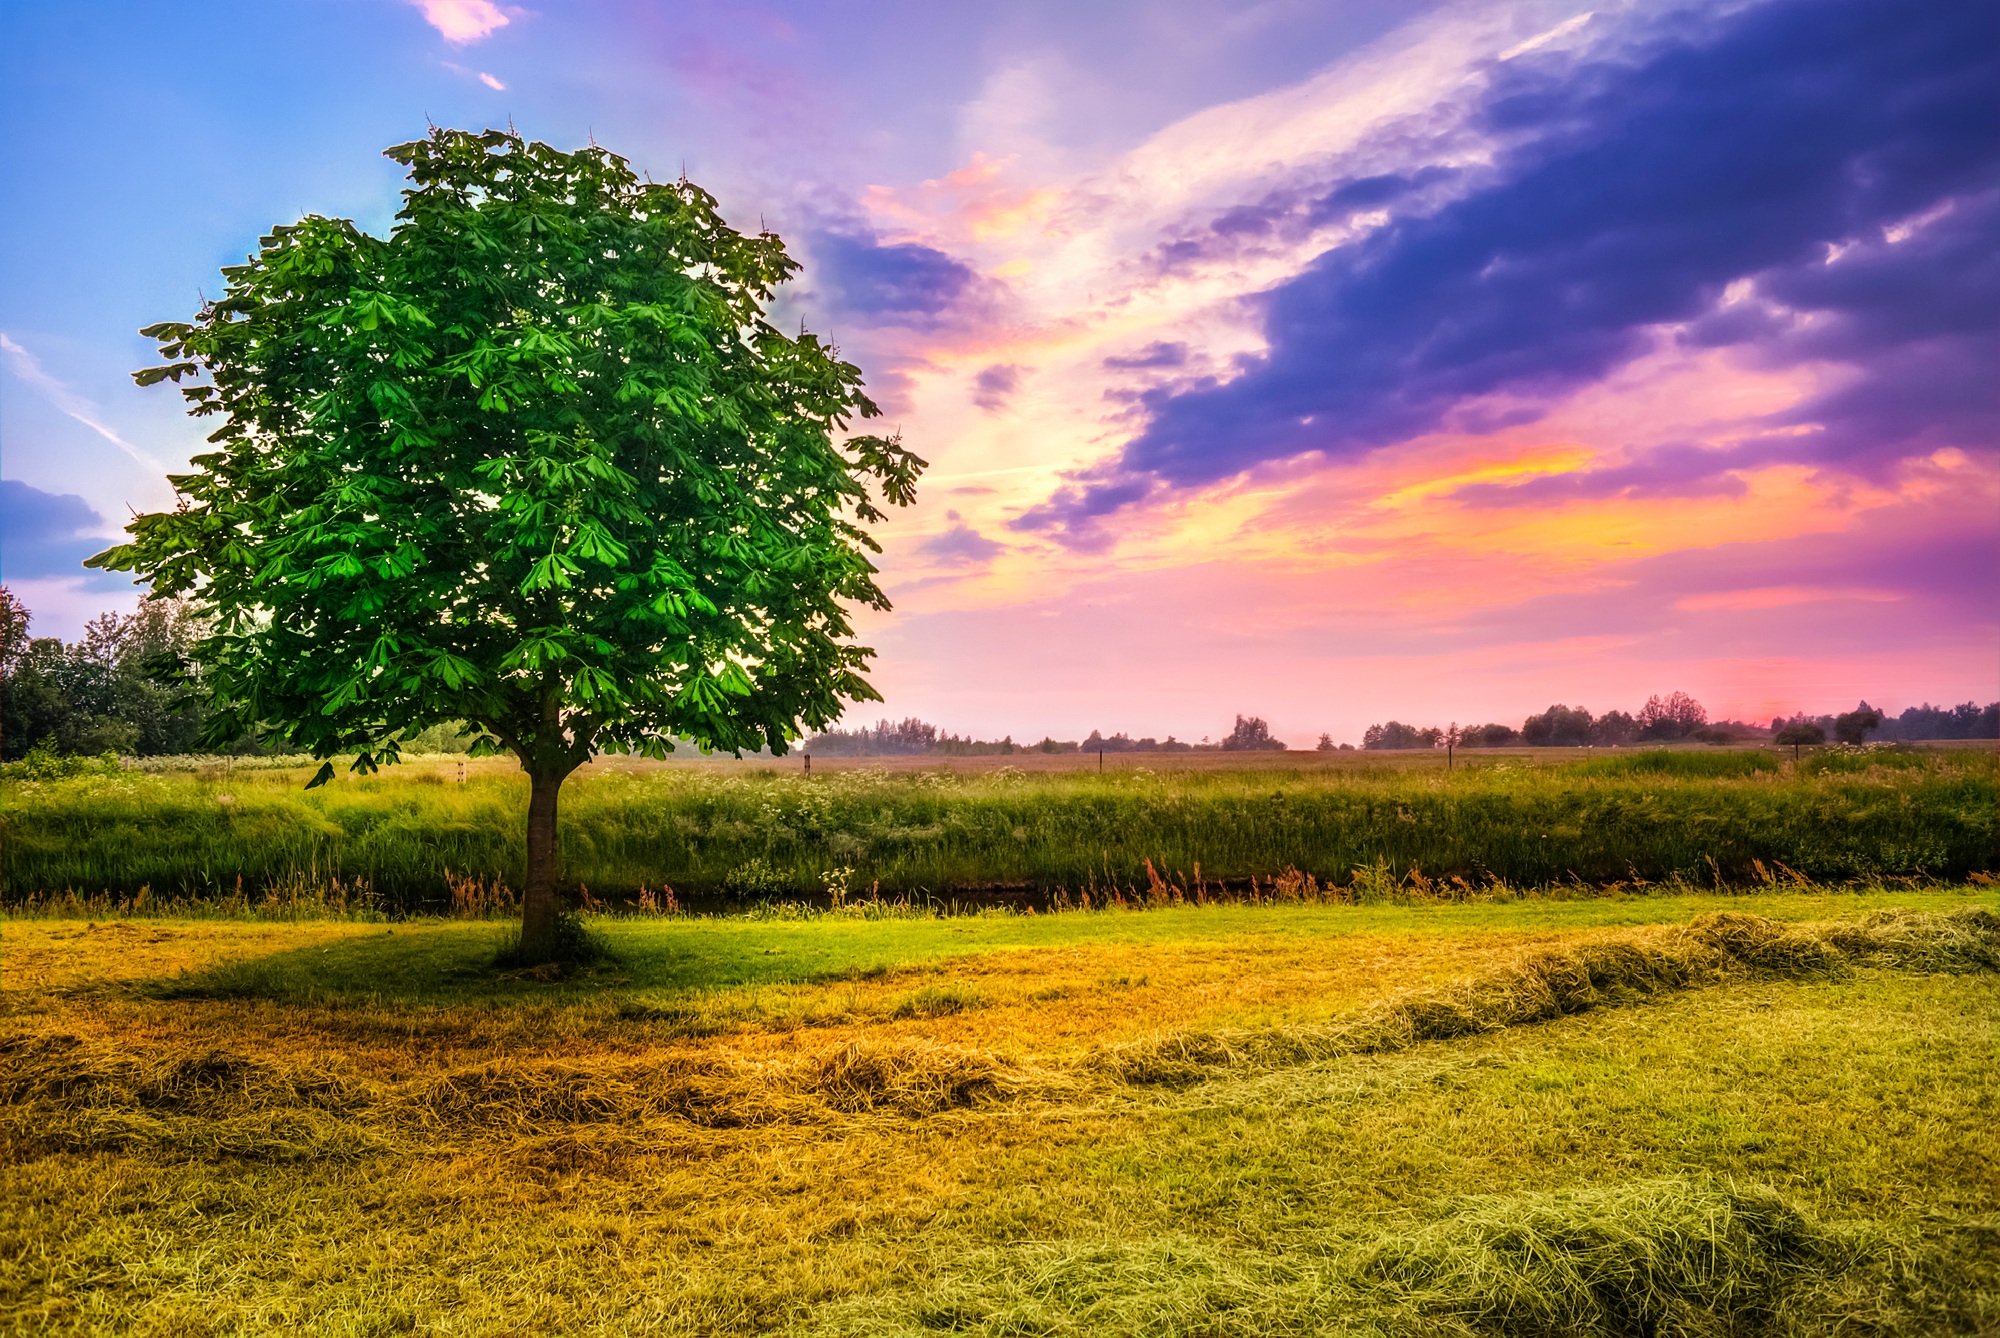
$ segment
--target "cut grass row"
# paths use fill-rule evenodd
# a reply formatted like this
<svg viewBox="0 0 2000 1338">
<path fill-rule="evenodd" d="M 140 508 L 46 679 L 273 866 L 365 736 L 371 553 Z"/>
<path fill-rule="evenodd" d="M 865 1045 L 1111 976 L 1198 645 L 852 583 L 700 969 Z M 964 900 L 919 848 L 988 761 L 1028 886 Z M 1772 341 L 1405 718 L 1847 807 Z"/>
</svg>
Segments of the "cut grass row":
<svg viewBox="0 0 2000 1338">
<path fill-rule="evenodd" d="M 609 924 L 614 964 L 552 987 L 477 970 L 497 927 L 11 923 L 5 973 L 7 1174 L 0 1200 L 0 1327 L 19 1332 L 324 1333 L 1764 1334 L 1977 1332 L 2000 1321 L 1996 1298 L 2000 992 L 1990 894 L 1932 892 L 1919 912 L 1880 916 L 1886 897 L 1647 898 L 1419 908 L 1193 908 L 1154 914 L 894 922 L 667 921 Z M 1493 1024 L 1364 1048 L 1285 1049 L 1272 1038 L 1357 1033 L 1442 1002 Z M 1564 962 L 1590 978 L 1584 1010 L 1518 1010 L 1524 980 L 1562 980 Z M 1136 1076 L 1114 1061 L 1173 1039 L 1195 1068 Z M 895 1005 L 925 989 L 958 990 L 967 1006 L 931 1017 Z"/>
<path fill-rule="evenodd" d="M 578 775 L 566 789 L 560 834 L 565 874 L 603 899 L 672 887 L 682 898 L 730 894 L 750 900 L 822 895 L 832 888 L 924 899 L 999 887 L 1077 893 L 1148 887 L 1148 868 L 1194 897 L 1299 870 L 1353 898 L 1435 881 L 1447 896 L 1477 888 L 1649 882 L 1711 887 L 1799 875 L 1816 881 L 1900 877 L 1958 878 L 1992 872 L 2000 840 L 2000 775 L 1990 752 L 1825 755 L 1796 770 L 1762 753 L 1627 755 L 1556 766 L 1489 762 L 1450 773 L 1389 766 L 1324 770 L 1047 772 L 846 770 L 809 779 L 768 769 L 600 769 Z M 283 772 L 99 777 L 8 785 L 4 797 L 4 899 L 17 908 L 70 893 L 128 904 L 144 889 L 152 900 L 309 901 L 339 883 L 341 902 L 404 910 L 449 905 L 452 876 L 519 885 L 525 785 L 517 776 L 485 771 L 463 786 L 425 769 L 302 791 L 302 777 Z"/>
</svg>

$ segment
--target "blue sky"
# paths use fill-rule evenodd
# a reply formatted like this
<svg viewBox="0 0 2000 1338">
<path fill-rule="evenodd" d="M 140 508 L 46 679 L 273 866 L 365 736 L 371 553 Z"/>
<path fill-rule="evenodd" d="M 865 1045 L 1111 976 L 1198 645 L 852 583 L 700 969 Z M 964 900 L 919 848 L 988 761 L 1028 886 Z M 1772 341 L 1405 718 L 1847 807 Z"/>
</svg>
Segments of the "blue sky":
<svg viewBox="0 0 2000 1338">
<path fill-rule="evenodd" d="M 504 124 L 565 147 L 593 137 L 659 177 L 688 172 L 741 227 L 768 222 L 807 264 L 782 309 L 836 338 L 934 471 L 917 508 L 883 532 L 895 615 L 866 622 L 890 707 L 962 729 L 1208 733 L 1251 710 L 1291 733 L 1348 735 L 1384 716 L 1514 717 L 1559 698 L 1601 710 L 1687 687 L 1722 714 L 1991 694 L 2000 672 L 1992 577 L 2000 554 L 2000 479 L 1992 369 L 2000 355 L 2000 18 L 1976 0 L 1755 0 L 1751 4 L 1345 3 L 495 5 L 487 0 L 309 0 L 281 5 L 4 4 L 0 89 L 9 128 L 0 169 L 0 571 L 54 633 L 135 595 L 72 564 L 127 513 L 171 504 L 166 478 L 199 444 L 175 397 L 129 383 L 151 354 L 139 326 L 188 314 L 270 225 L 316 211 L 386 228 L 400 182 L 380 150 L 436 124 Z"/>
</svg>

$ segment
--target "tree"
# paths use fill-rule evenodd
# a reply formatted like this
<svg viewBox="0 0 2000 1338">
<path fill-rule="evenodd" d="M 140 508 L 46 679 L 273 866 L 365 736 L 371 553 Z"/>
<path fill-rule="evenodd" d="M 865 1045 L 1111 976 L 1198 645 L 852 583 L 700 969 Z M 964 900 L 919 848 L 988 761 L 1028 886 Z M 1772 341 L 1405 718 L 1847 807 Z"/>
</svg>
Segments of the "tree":
<svg viewBox="0 0 2000 1338">
<path fill-rule="evenodd" d="M 1234 726 L 1230 734 L 1222 741 L 1221 748 L 1225 751 L 1285 751 L 1286 744 L 1271 737 L 1267 722 L 1258 717 L 1246 717 L 1239 714 L 1235 718 Z"/>
<path fill-rule="evenodd" d="M 872 730 L 865 725 L 853 730 L 831 730 L 814 735 L 803 744 L 806 751 L 831 756 L 919 755 L 933 751 L 941 740 L 938 727 L 911 716 L 897 723 L 882 718 Z"/>
<path fill-rule="evenodd" d="M 1519 732 L 1505 724 L 1491 723 L 1481 726 L 1469 727 L 1464 731 L 1460 746 L 1475 748 L 1494 748 L 1510 746 L 1519 742 Z"/>
<path fill-rule="evenodd" d="M 1774 742 L 1781 745 L 1790 745 L 1794 747 L 1796 762 L 1802 745 L 1819 745 L 1825 742 L 1826 734 L 1824 729 L 1817 723 L 1798 717 L 1789 723 L 1774 719 Z"/>
<path fill-rule="evenodd" d="M 1708 716 L 1701 704 L 1684 692 L 1676 691 L 1664 699 L 1656 695 L 1650 697 L 1637 717 L 1640 739 L 1668 741 L 1684 738 L 1706 725 Z"/>
<path fill-rule="evenodd" d="M 1573 708 L 1555 704 L 1539 715 L 1530 716 L 1524 722 L 1520 735 L 1524 744 L 1541 747 L 1581 747 L 1590 742 L 1593 722 L 1590 712 L 1581 706 Z"/>
<path fill-rule="evenodd" d="M 194 413 L 221 421 L 191 473 L 174 477 L 179 508 L 134 519 L 130 540 L 90 564 L 140 573 L 162 594 L 183 595 L 211 624 L 198 645 L 216 738 L 257 725 L 323 760 L 351 751 L 360 774 L 397 760 L 402 743 L 433 724 L 467 721 L 477 754 L 512 752 L 530 779 L 521 958 L 548 961 L 561 950 L 556 880 L 557 801 L 563 780 L 598 751 L 663 756 L 677 736 L 709 749 L 783 751 L 803 728 L 829 725 L 848 700 L 880 699 L 861 676 L 873 652 L 852 642 L 846 604 L 889 607 L 873 580 L 870 482 L 890 504 L 908 505 L 923 463 L 891 437 L 835 438 L 854 417 L 876 416 L 856 369 L 813 335 L 785 336 L 763 318 L 774 289 L 798 269 L 775 234 L 740 235 L 693 183 L 641 181 L 621 158 L 594 146 L 569 154 L 506 133 L 441 130 L 387 151 L 411 179 L 387 239 L 318 215 L 275 229 L 194 320 L 149 327 L 167 362 L 135 374 L 141 385 L 207 376 L 183 391 Z"/>
<path fill-rule="evenodd" d="M 1321 733 L 1316 747 L 1316 751 L 1327 752 L 1337 751 L 1337 746 L 1332 740 L 1329 733 Z"/>
<path fill-rule="evenodd" d="M 1417 728 L 1393 720 L 1385 724 L 1372 725 L 1364 731 L 1362 748 L 1366 750 L 1402 750 L 1435 748 L 1442 737 L 1442 731 L 1434 727 Z"/>
<path fill-rule="evenodd" d="M 1628 713 L 1614 709 L 1605 713 L 1592 722 L 1589 732 L 1589 743 L 1599 746 L 1621 746 L 1632 741 L 1639 732 L 1638 722 Z"/>
<path fill-rule="evenodd" d="M 15 761 L 44 741 L 55 754 L 100 754 L 107 750 L 144 755 L 190 752 L 200 738 L 202 714 L 191 688 L 200 671 L 184 658 L 198 631 L 197 621 L 181 600 L 148 597 L 132 615 L 103 614 L 89 622 L 81 639 L 65 645 L 59 638 L 27 638 L 31 613 L 4 586 L 0 589 L 0 634 L 5 636 L 5 656 L 0 658 L 0 757 Z"/>
<path fill-rule="evenodd" d="M 0 584 L 0 674 L 9 671 L 25 655 L 29 639 L 28 633 L 33 613 L 5 586 Z"/>
<path fill-rule="evenodd" d="M 1882 711 L 1871 707 L 1864 701 L 1859 704 L 1856 710 L 1839 715 L 1834 720 L 1834 737 L 1843 744 L 1858 745 L 1864 742 L 1868 733 L 1880 727 L 1883 722 Z"/>
</svg>

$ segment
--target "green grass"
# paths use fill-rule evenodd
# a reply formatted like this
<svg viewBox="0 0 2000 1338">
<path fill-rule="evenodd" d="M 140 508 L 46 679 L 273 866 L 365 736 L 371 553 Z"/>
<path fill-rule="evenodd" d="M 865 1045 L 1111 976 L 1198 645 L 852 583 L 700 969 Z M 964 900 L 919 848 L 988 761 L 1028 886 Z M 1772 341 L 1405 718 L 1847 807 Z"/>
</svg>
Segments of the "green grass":
<svg viewBox="0 0 2000 1338">
<path fill-rule="evenodd" d="M 995 914 L 876 921 L 832 916 L 787 920 L 678 917 L 592 920 L 611 958 L 595 968 L 549 982 L 495 974 L 489 967 L 508 939 L 509 926 L 484 922 L 416 922 L 361 931 L 323 943 L 157 980 L 148 987 L 162 996 L 260 998 L 290 1002 L 387 1000 L 451 1007 L 500 1006 L 531 998 L 544 1005 L 671 998 L 693 990 L 820 984 L 871 977 L 969 955 L 1088 948 L 1113 951 L 1184 944 L 1228 944 L 1233 951 L 1278 952 L 1359 936 L 1399 941 L 1491 939 L 1505 941 L 1551 924 L 1570 931 L 1627 929 L 1669 924 L 1720 910 L 1785 919 L 1858 916 L 1887 905 L 1941 911 L 1966 904 L 1964 889 L 1873 889 L 1851 892 L 1660 895 L 1454 905 L 1288 906 L 1215 905 L 1142 913 L 1106 911 L 1031 916 Z"/>
<path fill-rule="evenodd" d="M 1641 753 L 1560 765 L 1482 758 L 1453 772 L 1391 764 L 1297 769 L 1069 772 L 847 770 L 807 778 L 766 768 L 600 769 L 580 774 L 566 787 L 560 832 L 565 873 L 601 897 L 627 897 L 640 888 L 777 898 L 815 894 L 831 884 L 921 899 L 996 887 L 1121 896 L 1148 888 L 1147 866 L 1190 896 L 1240 892 L 1294 868 L 1351 898 L 1434 882 L 1450 889 L 1651 883 L 1708 886 L 1786 879 L 1956 878 L 1993 869 L 2000 832 L 1996 760 L 1990 752 L 1831 753 L 1797 768 L 1757 752 Z M 461 787 L 433 768 L 301 790 L 303 775 L 280 772 L 91 776 L 5 786 L 4 898 L 17 908 L 69 893 L 129 904 L 143 888 L 154 903 L 193 899 L 322 907 L 338 881 L 337 910 L 448 905 L 448 875 L 519 884 L 525 785 L 518 776 L 486 768 Z"/>
<path fill-rule="evenodd" d="M 494 925 L 9 922 L 0 987 L 0 1332 L 30 1334 L 689 1334 L 1650 1335 L 1971 1334 L 2000 1324 L 2000 923 L 1989 891 L 1935 889 L 1921 894 L 1792 892 L 1419 906 L 1241 906 L 937 920 L 600 921 L 614 963 L 553 984 L 493 973 Z"/>
<path fill-rule="evenodd" d="M 1767 752 L 1738 750 L 1699 753 L 1659 749 L 1590 759 L 1573 765 L 1571 770 L 1578 775 L 1613 777 L 1637 776 L 1699 778 L 1737 778 L 1781 774 L 1785 767 L 1779 757 Z"/>
</svg>

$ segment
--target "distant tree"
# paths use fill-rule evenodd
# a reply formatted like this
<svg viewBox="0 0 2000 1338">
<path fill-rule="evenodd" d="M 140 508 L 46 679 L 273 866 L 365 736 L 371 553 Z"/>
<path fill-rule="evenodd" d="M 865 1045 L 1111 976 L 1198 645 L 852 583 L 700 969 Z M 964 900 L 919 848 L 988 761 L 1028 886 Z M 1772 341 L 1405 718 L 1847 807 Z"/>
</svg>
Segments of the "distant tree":
<svg viewBox="0 0 2000 1338">
<path fill-rule="evenodd" d="M 1588 710 L 1580 706 L 1572 708 L 1557 704 L 1538 715 L 1528 717 L 1522 726 L 1521 737 L 1524 744 L 1541 747 L 1580 747 L 1592 742 L 1593 718 Z"/>
<path fill-rule="evenodd" d="M 1364 733 L 1362 746 L 1364 750 L 1402 750 L 1435 748 L 1440 743 L 1443 731 L 1434 727 L 1418 728 L 1392 720 L 1384 724 L 1370 726 Z"/>
<path fill-rule="evenodd" d="M 545 961 L 561 950 L 556 879 L 557 801 L 564 779 L 598 751 L 663 755 L 677 737 L 722 750 L 786 749 L 804 728 L 827 726 L 849 701 L 880 699 L 860 675 L 873 652 L 854 644 L 847 606 L 888 607 L 870 564 L 871 482 L 888 504 L 908 505 L 923 463 L 891 438 L 836 438 L 853 418 L 875 416 L 858 371 L 812 335 L 787 336 L 765 320 L 766 303 L 797 267 L 774 234 L 740 235 L 691 182 L 642 182 L 620 158 L 595 146 L 567 154 L 505 133 L 442 130 L 387 151 L 412 181 L 387 239 L 317 215 L 274 230 L 196 320 L 151 326 L 167 363 L 137 374 L 140 384 L 207 376 L 182 394 L 222 424 L 190 473 L 174 477 L 180 508 L 135 519 L 131 539 L 90 564 L 142 573 L 159 593 L 186 596 L 210 627 L 198 645 L 217 738 L 257 726 L 322 759 L 353 752 L 359 773 L 396 760 L 405 741 L 439 722 L 468 721 L 479 753 L 512 752 L 529 778 L 521 957 Z"/>
<path fill-rule="evenodd" d="M 1491 723 L 1466 728 L 1463 735 L 1462 746 L 1470 748 L 1493 748 L 1510 746 L 1518 743 L 1520 739 L 1518 731 L 1504 724 Z"/>
<path fill-rule="evenodd" d="M 1837 716 L 1834 723 L 1834 735 L 1837 741 L 1844 744 L 1858 745 L 1864 742 L 1868 734 L 1879 727 L 1883 721 L 1883 714 L 1863 701 L 1858 705 L 1857 709 Z"/>
<path fill-rule="evenodd" d="M 1328 733 L 1321 733 L 1315 751 L 1327 752 L 1338 751 L 1336 746 Z"/>
<path fill-rule="evenodd" d="M 1239 714 L 1235 718 L 1235 723 L 1231 732 L 1220 745 L 1224 751 L 1285 751 L 1286 744 L 1271 737 L 1267 723 L 1260 717 L 1246 717 Z"/>
<path fill-rule="evenodd" d="M 29 639 L 26 634 L 32 614 L 0 586 L 0 615 L 7 637 L 5 661 L 0 663 L 0 755 L 12 761 L 43 740 L 57 753 L 94 755 L 108 750 L 145 756 L 193 751 L 200 744 L 204 715 L 198 695 L 199 669 L 186 659 L 201 625 L 183 600 L 146 597 L 132 615 L 103 614 L 89 622 L 79 640 L 66 644 L 57 638 Z"/>
<path fill-rule="evenodd" d="M 1640 725 L 1629 713 L 1614 709 L 1598 717 L 1591 724 L 1588 741 L 1595 746 L 1622 746 L 1631 742 L 1638 736 Z"/>
<path fill-rule="evenodd" d="M 801 745 L 805 751 L 831 756 L 921 755 L 935 750 L 941 741 L 938 727 L 913 717 L 897 722 L 882 718 L 872 729 L 864 725 L 852 730 L 828 730 L 814 735 Z"/>
<path fill-rule="evenodd" d="M 32 615 L 8 587 L 0 584 L 0 673 L 9 670 L 26 654 Z"/>
<path fill-rule="evenodd" d="M 1934 707 L 1928 704 L 1907 708 L 1882 732 L 1884 737 L 1906 740 L 1938 740 L 2000 737 L 2000 702 L 1991 703 L 1982 708 L 1977 703 L 1969 701 L 1951 708 Z"/>
<path fill-rule="evenodd" d="M 1773 741 L 1778 744 L 1792 746 L 1797 760 L 1802 746 L 1824 744 L 1827 732 L 1817 722 L 1795 717 L 1792 721 L 1774 720 Z"/>
<path fill-rule="evenodd" d="M 1656 695 L 1650 697 L 1638 715 L 1639 739 L 1670 741 L 1688 737 L 1707 723 L 1707 713 L 1700 703 L 1684 692 L 1676 691 L 1663 699 Z"/>
</svg>

